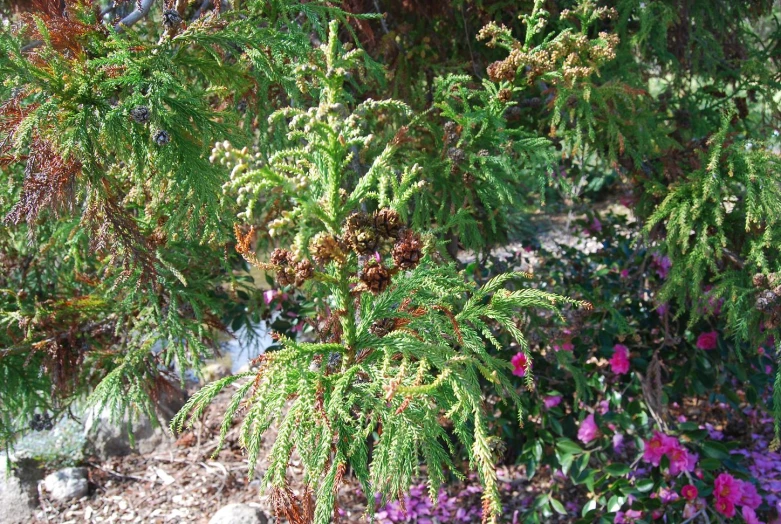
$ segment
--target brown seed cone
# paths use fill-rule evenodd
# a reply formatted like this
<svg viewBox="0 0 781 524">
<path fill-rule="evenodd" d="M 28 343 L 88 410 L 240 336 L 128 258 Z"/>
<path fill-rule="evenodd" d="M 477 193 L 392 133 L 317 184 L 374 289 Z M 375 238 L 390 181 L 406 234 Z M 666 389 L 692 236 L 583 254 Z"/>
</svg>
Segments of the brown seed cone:
<svg viewBox="0 0 781 524">
<path fill-rule="evenodd" d="M 755 287 L 764 287 L 768 285 L 768 279 L 766 275 L 759 273 L 758 273 L 754 275 L 752 280 Z"/>
<path fill-rule="evenodd" d="M 368 255 L 376 251 L 379 239 L 374 227 L 373 219 L 366 212 L 353 212 L 347 219 L 345 225 L 345 239 L 356 253 L 360 255 Z"/>
<path fill-rule="evenodd" d="M 276 277 L 277 281 L 280 285 L 284 286 L 292 284 L 295 280 L 295 272 L 293 268 L 289 267 L 293 258 L 291 253 L 288 250 L 277 248 L 272 253 L 270 260 L 272 264 L 281 267 L 277 270 Z"/>
<path fill-rule="evenodd" d="M 369 330 L 372 333 L 378 337 L 382 338 L 391 332 L 395 330 L 395 320 L 387 318 L 383 319 L 380 319 L 373 322 Z"/>
<path fill-rule="evenodd" d="M 423 244 L 419 235 L 409 230 L 407 230 L 395 245 L 392 254 L 393 259 L 396 266 L 404 270 L 413 269 L 417 266 L 422 256 L 422 250 Z"/>
<path fill-rule="evenodd" d="M 292 259 L 292 254 L 288 250 L 277 248 L 272 252 L 270 259 L 271 264 L 279 266 L 288 266 Z"/>
<path fill-rule="evenodd" d="M 341 263 L 345 260 L 346 257 L 343 248 L 339 239 L 327 233 L 322 232 L 312 238 L 309 244 L 309 251 L 317 264 L 324 265 L 334 260 Z"/>
<path fill-rule="evenodd" d="M 755 305 L 756 309 L 761 311 L 766 312 L 774 310 L 777 306 L 781 297 L 772 290 L 763 290 L 759 295 L 756 301 Z"/>
<path fill-rule="evenodd" d="M 505 103 L 510 101 L 511 100 L 513 95 L 512 90 L 508 89 L 502 89 L 498 92 L 497 96 L 500 101 L 505 102 Z"/>
<path fill-rule="evenodd" d="M 459 138 L 461 134 L 462 130 L 461 126 L 452 121 L 447 121 L 444 126 L 444 134 L 443 139 L 446 145 L 450 145 L 456 143 Z"/>
<path fill-rule="evenodd" d="M 391 281 L 391 272 L 381 264 L 375 263 L 374 264 L 368 265 L 360 272 L 359 277 L 361 281 L 368 290 L 375 294 L 383 292 L 389 285 Z"/>
<path fill-rule="evenodd" d="M 466 159 L 466 154 L 463 149 L 454 147 L 448 148 L 447 155 L 448 157 L 453 163 L 458 164 L 463 163 Z"/>
<path fill-rule="evenodd" d="M 497 82 L 503 80 L 514 81 L 516 74 L 515 68 L 511 64 L 506 61 L 497 61 L 487 66 L 487 74 L 491 80 Z"/>
<path fill-rule="evenodd" d="M 277 271 L 276 276 L 276 281 L 282 286 L 292 285 L 295 281 L 295 272 L 292 268 L 288 267 L 283 267 Z"/>
<path fill-rule="evenodd" d="M 399 239 L 403 225 L 401 218 L 397 212 L 388 208 L 384 208 L 374 212 L 374 224 L 375 230 L 381 237 Z"/>
<path fill-rule="evenodd" d="M 295 285 L 300 287 L 309 279 L 314 275 L 313 266 L 309 260 L 302 260 L 295 265 L 294 269 L 294 273 Z"/>
</svg>

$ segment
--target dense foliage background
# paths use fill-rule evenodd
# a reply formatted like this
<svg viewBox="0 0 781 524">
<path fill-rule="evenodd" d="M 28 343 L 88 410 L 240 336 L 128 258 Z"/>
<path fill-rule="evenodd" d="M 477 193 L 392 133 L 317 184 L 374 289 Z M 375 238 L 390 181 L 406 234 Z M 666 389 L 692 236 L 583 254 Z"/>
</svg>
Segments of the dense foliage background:
<svg viewBox="0 0 781 524">
<path fill-rule="evenodd" d="M 561 515 L 586 522 L 773 520 L 781 489 L 755 458 L 757 441 L 775 452 L 781 414 L 781 377 L 777 367 L 781 322 L 780 6 L 772 1 L 696 0 L 548 1 L 460 0 L 429 2 L 247 0 L 224 4 L 140 1 L 112 4 L 47 1 L 3 2 L 0 35 L 0 209 L 0 444 L 6 447 L 48 418 L 64 418 L 74 403 L 108 407 L 118 420 L 128 413 L 154 413 L 157 397 L 215 356 L 221 335 L 269 322 L 279 341 L 244 374 L 215 383 L 194 396 L 175 424 L 180 430 L 226 384 L 246 380 L 225 424 L 242 408 L 244 444 L 253 458 L 261 435 L 274 421 L 283 428 L 267 480 L 288 520 L 329 522 L 336 484 L 351 474 L 387 500 L 402 497 L 418 477 L 429 479 L 430 494 L 469 470 L 478 471 L 484 520 L 502 517 L 496 465 L 520 464 L 525 477 L 550 476 L 550 487 L 519 518 L 535 523 Z M 291 448 L 318 450 L 304 457 L 313 491 L 294 501 L 284 487 Z M 548 222 L 575 238 L 574 246 L 544 240 Z M 342 446 L 334 435 L 349 436 L 359 444 Z M 533 276 L 506 273 L 533 268 Z"/>
</svg>

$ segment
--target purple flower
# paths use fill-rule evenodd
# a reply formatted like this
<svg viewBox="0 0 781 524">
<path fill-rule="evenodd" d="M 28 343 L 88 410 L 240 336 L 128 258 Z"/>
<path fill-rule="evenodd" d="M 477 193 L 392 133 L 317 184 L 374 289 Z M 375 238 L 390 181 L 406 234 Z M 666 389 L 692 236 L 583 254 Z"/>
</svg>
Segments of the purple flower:
<svg viewBox="0 0 781 524">
<path fill-rule="evenodd" d="M 656 272 L 660 279 L 666 279 L 672 266 L 671 261 L 668 256 L 659 254 L 660 253 L 654 253 L 652 256 L 652 261 L 651 266 Z"/>
<path fill-rule="evenodd" d="M 548 395 L 544 400 L 544 404 L 547 409 L 553 408 L 557 406 L 561 403 L 562 399 L 562 395 Z"/>
<path fill-rule="evenodd" d="M 613 449 L 615 453 L 620 453 L 623 448 L 624 444 L 624 438 L 623 434 L 619 433 L 615 433 L 612 438 Z"/>
</svg>

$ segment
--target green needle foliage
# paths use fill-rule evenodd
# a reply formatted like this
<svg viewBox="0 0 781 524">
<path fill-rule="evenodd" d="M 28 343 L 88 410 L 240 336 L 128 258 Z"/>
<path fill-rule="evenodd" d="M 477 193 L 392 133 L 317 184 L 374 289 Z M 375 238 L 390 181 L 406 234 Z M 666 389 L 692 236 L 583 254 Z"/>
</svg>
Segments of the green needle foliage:
<svg viewBox="0 0 781 524">
<path fill-rule="evenodd" d="M 92 391 L 91 404 L 110 406 L 116 418 L 128 412 L 152 412 L 157 388 L 175 376 L 169 372 L 175 367 L 182 374 L 214 354 L 214 340 L 227 322 L 251 311 L 260 301 L 258 289 L 234 273 L 245 263 L 225 246 L 232 238 L 232 227 L 222 217 L 235 211 L 217 196 L 229 175 L 222 166 L 209 162 L 209 151 L 216 141 L 229 135 L 236 145 L 252 142 L 252 121 L 267 117 L 278 97 L 296 96 L 293 60 L 310 52 L 309 36 L 323 35 L 329 19 L 341 17 L 340 11 L 318 1 L 299 8 L 288 2 L 246 2 L 241 12 L 193 14 L 194 7 L 175 14 L 155 10 L 135 25 L 105 25 L 91 1 L 69 2 L 65 12 L 57 0 L 47 0 L 0 30 L 0 161 L 5 179 L 0 196 L 4 226 L 0 233 L 2 273 L 0 375 L 9 386 L 0 392 L 0 446 L 6 446 L 39 412 L 63 413 L 72 400 Z"/>
<path fill-rule="evenodd" d="M 495 468 L 496 436 L 490 435 L 481 381 L 489 381 L 499 394 L 519 406 L 519 398 L 506 373 L 512 368 L 508 360 L 488 351 L 503 349 L 496 332 L 507 331 L 530 360 L 528 343 L 519 327 L 520 313 L 538 309 L 554 311 L 569 299 L 528 287 L 511 291 L 504 285 L 527 275 L 505 273 L 480 287 L 466 281 L 453 265 L 440 263 L 431 243 L 404 225 L 403 217 L 410 198 L 424 187 L 419 167 L 397 170 L 393 165 L 394 152 L 403 144 L 408 127 L 401 127 L 385 146 L 372 144 L 373 133 L 363 123 L 374 121 L 381 112 L 409 113 L 405 105 L 394 101 L 365 101 L 352 108 L 343 88 L 347 73 L 355 67 L 360 51 L 343 52 L 337 37 L 337 23 L 332 21 L 329 39 L 306 67 L 309 92 L 317 93 L 319 104 L 307 111 L 287 108 L 271 116 L 270 123 L 287 122 L 289 146 L 272 154 L 268 165 L 242 173 L 245 186 L 284 207 L 285 226 L 278 228 L 293 250 L 275 249 L 268 263 L 260 262 L 250 248 L 251 235 L 237 227 L 238 249 L 259 268 L 275 272 L 280 285 L 296 285 L 318 302 L 318 343 L 301 343 L 278 335 L 282 349 L 259 357 L 256 371 L 211 384 L 193 396 L 171 425 L 178 430 L 194 422 L 220 390 L 241 379 L 223 425 L 223 439 L 233 418 L 242 407 L 241 445 L 246 448 L 251 469 L 257 460 L 262 437 L 273 426 L 278 429 L 264 478 L 278 514 L 294 522 L 331 523 L 337 489 L 348 469 L 354 473 L 366 494 L 381 493 L 383 500 L 400 497 L 419 474 L 426 474 L 432 500 L 450 472 L 458 476 L 456 444 L 467 450 L 470 470 L 476 471 L 484 488 L 483 521 L 495 522 L 501 511 Z M 306 490 L 296 499 L 288 487 L 287 469 L 294 451 L 302 460 Z M 373 499 L 368 496 L 368 513 L 374 513 Z M 355 160 L 359 158 L 369 166 L 364 172 Z"/>
</svg>

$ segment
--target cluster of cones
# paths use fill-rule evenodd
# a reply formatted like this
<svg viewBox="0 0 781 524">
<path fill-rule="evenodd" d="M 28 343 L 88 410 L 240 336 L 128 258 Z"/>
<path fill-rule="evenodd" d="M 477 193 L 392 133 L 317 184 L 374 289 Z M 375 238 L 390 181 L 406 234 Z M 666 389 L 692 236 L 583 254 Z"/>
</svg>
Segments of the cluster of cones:
<svg viewBox="0 0 781 524">
<path fill-rule="evenodd" d="M 769 275 L 757 274 L 753 277 L 753 285 L 760 290 L 755 303 L 756 309 L 763 312 L 767 315 L 764 322 L 766 328 L 771 329 L 781 325 L 781 274 L 777 273 Z"/>
<path fill-rule="evenodd" d="M 423 242 L 418 234 L 407 228 L 396 211 L 384 207 L 371 214 L 362 211 L 349 214 L 343 225 L 343 234 L 338 236 L 323 232 L 313 237 L 309 245 L 309 250 L 315 263 L 322 266 L 334 261 L 341 264 L 345 262 L 350 250 L 357 254 L 362 265 L 358 275 L 360 283 L 356 291 L 369 291 L 375 294 L 383 292 L 389 286 L 393 275 L 399 271 L 415 269 L 422 257 Z M 275 249 L 271 257 L 271 263 L 279 267 L 277 271 L 277 280 L 282 285 L 294 284 L 300 286 L 314 275 L 314 265 L 308 260 L 296 261 L 291 252 L 283 249 Z M 383 262 L 383 255 L 390 255 L 393 261 L 393 267 L 386 266 Z"/>
</svg>

